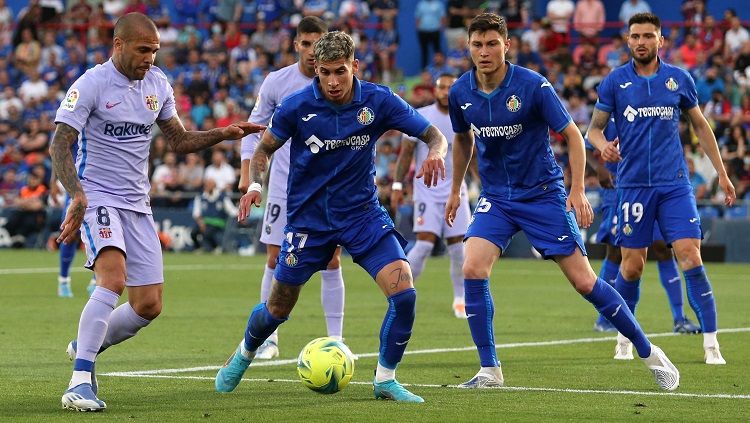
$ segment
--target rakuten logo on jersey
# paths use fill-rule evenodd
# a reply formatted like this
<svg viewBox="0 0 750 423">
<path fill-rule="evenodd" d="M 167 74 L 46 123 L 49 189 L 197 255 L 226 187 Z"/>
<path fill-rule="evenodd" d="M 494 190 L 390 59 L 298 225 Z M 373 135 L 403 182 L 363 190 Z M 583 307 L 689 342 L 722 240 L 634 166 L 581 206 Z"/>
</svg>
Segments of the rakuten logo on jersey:
<svg viewBox="0 0 750 423">
<path fill-rule="evenodd" d="M 153 124 L 147 125 L 127 122 L 119 123 L 114 123 L 106 122 L 104 128 L 104 135 L 114 137 L 120 140 L 130 140 L 149 135 L 151 131 Z"/>
<path fill-rule="evenodd" d="M 676 110 L 674 107 L 666 106 L 661 106 L 643 107 L 636 109 L 628 105 L 622 114 L 627 120 L 629 122 L 634 122 L 636 117 L 644 118 L 653 117 L 657 117 L 661 120 L 673 120 L 676 115 Z"/>
<path fill-rule="evenodd" d="M 487 126 L 478 128 L 472 122 L 471 129 L 477 137 L 487 138 L 494 137 L 504 137 L 507 139 L 511 139 L 521 134 L 523 130 L 522 124 L 509 125 L 503 126 Z"/>
<path fill-rule="evenodd" d="M 369 144 L 370 140 L 370 134 L 364 134 L 366 135 L 352 136 L 345 139 L 333 140 L 321 140 L 314 135 L 311 136 L 304 142 L 310 149 L 313 154 L 317 154 L 323 147 L 326 151 L 344 147 L 349 147 L 353 150 L 361 150 Z"/>
</svg>

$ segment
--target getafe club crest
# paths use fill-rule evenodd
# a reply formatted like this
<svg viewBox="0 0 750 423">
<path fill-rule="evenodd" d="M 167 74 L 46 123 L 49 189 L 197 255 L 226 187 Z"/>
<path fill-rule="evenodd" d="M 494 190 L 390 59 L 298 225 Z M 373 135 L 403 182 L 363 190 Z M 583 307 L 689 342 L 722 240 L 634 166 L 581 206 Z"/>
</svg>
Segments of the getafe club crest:
<svg viewBox="0 0 750 423">
<path fill-rule="evenodd" d="M 145 98 L 146 105 L 148 109 L 155 112 L 158 111 L 159 107 L 158 99 L 156 95 L 146 95 Z"/>
<path fill-rule="evenodd" d="M 285 260 L 287 266 L 292 267 L 296 266 L 297 262 L 298 264 L 298 259 L 295 254 L 291 253 L 288 253 Z"/>
<path fill-rule="evenodd" d="M 625 224 L 623 228 L 623 234 L 627 236 L 629 236 L 632 234 L 633 230 L 630 224 Z"/>
<path fill-rule="evenodd" d="M 667 89 L 674 92 L 675 91 L 679 88 L 679 86 L 677 82 L 676 82 L 674 78 L 671 77 L 666 80 L 665 85 Z"/>
<path fill-rule="evenodd" d="M 509 111 L 512 112 L 516 112 L 521 108 L 522 104 L 520 100 L 516 95 L 511 95 L 506 102 L 506 106 Z"/>
<path fill-rule="evenodd" d="M 368 107 L 362 107 L 357 113 L 357 121 L 363 125 L 367 125 L 371 124 L 374 120 L 375 115 L 373 111 Z"/>
</svg>

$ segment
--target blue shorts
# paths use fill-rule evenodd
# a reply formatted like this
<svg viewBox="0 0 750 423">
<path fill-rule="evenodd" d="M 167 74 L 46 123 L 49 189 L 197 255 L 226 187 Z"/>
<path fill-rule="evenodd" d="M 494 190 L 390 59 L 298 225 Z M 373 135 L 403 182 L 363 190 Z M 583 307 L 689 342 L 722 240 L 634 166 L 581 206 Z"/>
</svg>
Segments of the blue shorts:
<svg viewBox="0 0 750 423">
<path fill-rule="evenodd" d="M 498 200 L 486 196 L 480 197 L 472 217 L 472 221 L 464 238 L 476 237 L 483 238 L 497 245 L 502 251 L 506 250 L 513 236 L 519 231 L 523 231 L 532 245 L 546 260 L 555 256 L 569 256 L 578 248 L 586 256 L 584 243 L 573 212 L 566 212 L 566 194 L 562 186 L 552 186 L 550 190 L 542 196 L 525 201 Z"/>
<path fill-rule="evenodd" d="M 702 239 L 702 232 L 700 219 L 696 206 L 696 202 L 691 186 L 687 185 L 642 188 L 618 188 L 618 201 L 617 216 L 618 226 L 616 238 L 617 245 L 627 248 L 644 248 L 650 246 L 655 239 L 662 238 L 668 245 L 679 239 Z"/>
<path fill-rule="evenodd" d="M 314 273 L 325 269 L 332 257 L 337 246 L 341 245 L 352 255 L 354 262 L 360 265 L 374 278 L 383 267 L 397 260 L 407 260 L 403 249 L 407 242 L 394 228 L 394 224 L 385 209 L 377 207 L 360 216 L 353 218 L 345 228 L 333 231 L 298 232 L 288 225 L 285 229 L 285 238 L 281 246 L 274 275 L 278 282 L 293 285 L 301 285 L 307 282 Z"/>
<path fill-rule="evenodd" d="M 617 190 L 613 189 L 602 190 L 602 203 L 600 207 L 600 212 L 602 216 L 602 220 L 596 234 L 595 242 L 618 247 L 620 246 L 617 241 L 617 235 L 618 227 L 617 223 L 618 217 L 618 203 Z M 652 239 L 653 242 L 665 240 L 658 225 L 654 225 Z"/>
</svg>

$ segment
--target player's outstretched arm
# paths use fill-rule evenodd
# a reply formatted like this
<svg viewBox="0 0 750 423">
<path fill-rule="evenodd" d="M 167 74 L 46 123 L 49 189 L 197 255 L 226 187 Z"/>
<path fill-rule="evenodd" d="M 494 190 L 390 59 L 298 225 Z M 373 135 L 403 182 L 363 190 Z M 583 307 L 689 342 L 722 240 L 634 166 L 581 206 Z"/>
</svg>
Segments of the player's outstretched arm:
<svg viewBox="0 0 750 423">
<path fill-rule="evenodd" d="M 566 211 L 574 210 L 576 215 L 576 219 L 580 227 L 587 228 L 590 226 L 593 220 L 593 210 L 585 195 L 584 181 L 585 165 L 585 150 L 583 138 L 577 126 L 571 121 L 561 134 L 567 141 L 569 157 L 569 163 L 571 170 L 571 189 L 566 204 Z"/>
<path fill-rule="evenodd" d="M 451 193 L 446 203 L 445 214 L 445 220 L 448 225 L 452 227 L 460 202 L 460 192 L 472 155 L 474 147 L 474 137 L 471 131 L 460 133 L 456 133 L 453 142 L 453 173 Z"/>
<path fill-rule="evenodd" d="M 250 208 L 253 205 L 260 207 L 262 198 L 262 182 L 268 169 L 270 159 L 274 152 L 283 146 L 286 140 L 278 140 L 270 131 L 266 131 L 263 136 L 255 151 L 250 162 L 250 185 L 245 194 L 241 197 L 237 217 L 239 222 L 244 221 L 249 214 Z"/>
<path fill-rule="evenodd" d="M 411 165 L 414 155 L 415 143 L 402 137 L 399 155 L 397 160 L 393 186 L 391 192 L 391 207 L 396 210 L 403 200 L 403 185 L 407 174 Z"/>
<path fill-rule="evenodd" d="M 729 178 L 723 163 L 714 133 L 700 109 L 698 105 L 687 111 L 687 115 L 704 150 L 708 156 L 718 174 L 720 185 L 725 194 L 725 204 L 729 206 L 733 205 L 736 199 L 736 195 L 735 188 Z"/>
<path fill-rule="evenodd" d="M 447 141 L 443 134 L 432 124 L 419 138 L 429 146 L 429 152 L 421 167 L 415 176 L 417 178 L 423 178 L 425 184 L 429 187 L 437 185 L 439 178 L 444 180 L 446 173 L 444 159 L 447 152 Z"/>
<path fill-rule="evenodd" d="M 621 159 L 618 146 L 619 142 L 616 139 L 615 142 L 608 142 L 604 134 L 604 131 L 608 124 L 610 117 L 610 113 L 596 108 L 595 107 L 587 134 L 590 143 L 601 152 L 601 156 L 605 161 L 614 162 L 620 161 Z"/>
<path fill-rule="evenodd" d="M 265 126 L 247 122 L 237 122 L 225 127 L 212 129 L 207 131 L 187 131 L 178 116 L 174 116 L 167 120 L 157 120 L 157 124 L 165 136 L 172 150 L 179 154 L 184 154 L 199 151 L 225 140 L 233 140 L 240 139 L 248 134 L 264 130 Z"/>
<path fill-rule="evenodd" d="M 69 125 L 61 122 L 57 126 L 49 150 L 52 161 L 53 171 L 57 178 L 63 185 L 70 196 L 71 200 L 65 219 L 61 225 L 61 232 L 58 238 L 58 242 L 70 243 L 74 241 L 81 226 L 88 203 L 77 175 L 71 151 L 71 145 L 78 140 L 79 131 Z"/>
</svg>

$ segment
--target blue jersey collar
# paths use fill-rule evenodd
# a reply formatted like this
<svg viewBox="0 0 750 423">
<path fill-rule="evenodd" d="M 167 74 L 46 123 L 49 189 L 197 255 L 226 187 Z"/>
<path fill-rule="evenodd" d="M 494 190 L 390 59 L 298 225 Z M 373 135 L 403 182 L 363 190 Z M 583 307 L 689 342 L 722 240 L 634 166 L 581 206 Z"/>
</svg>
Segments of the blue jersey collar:
<svg viewBox="0 0 750 423">
<path fill-rule="evenodd" d="M 631 71 L 636 77 L 641 78 L 648 80 L 650 80 L 658 76 L 664 67 L 661 59 L 658 55 L 657 58 L 657 62 L 658 64 L 656 72 L 652 75 L 648 76 L 643 76 L 637 73 L 635 65 L 635 59 L 631 59 L 629 69 L 630 67 Z"/>
<path fill-rule="evenodd" d="M 489 98 L 495 95 L 503 88 L 509 87 L 513 76 L 515 65 L 508 61 L 504 62 L 508 65 L 508 69 L 504 78 L 501 84 L 494 90 L 488 94 L 478 89 L 478 84 L 476 80 L 476 67 L 473 67 L 471 72 L 469 80 L 471 89 L 481 95 Z"/>
<path fill-rule="evenodd" d="M 322 92 L 319 87 L 320 81 L 318 76 L 313 77 L 313 89 L 314 95 L 316 100 L 321 100 L 326 102 L 330 106 L 336 109 L 348 106 L 350 104 L 354 104 L 362 102 L 362 94 L 361 83 L 359 79 L 355 76 L 352 78 L 354 79 L 353 84 L 354 95 L 353 95 L 351 103 L 341 105 L 337 105 L 327 100 L 324 96 Z"/>
</svg>

